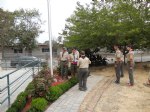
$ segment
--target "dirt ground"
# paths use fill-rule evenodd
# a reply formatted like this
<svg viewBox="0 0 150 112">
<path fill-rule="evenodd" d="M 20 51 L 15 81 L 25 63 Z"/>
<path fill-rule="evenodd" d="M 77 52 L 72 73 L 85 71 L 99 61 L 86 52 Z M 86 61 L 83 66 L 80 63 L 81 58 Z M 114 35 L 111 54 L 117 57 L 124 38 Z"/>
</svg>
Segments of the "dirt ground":
<svg viewBox="0 0 150 112">
<path fill-rule="evenodd" d="M 80 112 L 150 112 L 150 87 L 147 87 L 142 84 L 147 81 L 148 77 L 148 70 L 143 69 L 143 65 L 146 63 L 137 63 L 135 67 L 134 77 L 135 79 L 135 84 L 133 87 L 129 87 L 127 84 L 128 80 L 129 82 L 127 70 L 125 68 L 125 73 L 123 79 L 122 77 L 119 85 L 118 85 L 114 83 L 115 79 L 115 76 L 114 67 L 98 68 L 92 68 L 91 73 L 95 75 L 97 75 L 104 76 L 103 80 L 99 82 L 95 88 L 90 92 L 88 94 L 85 98 L 80 107 Z"/>
</svg>

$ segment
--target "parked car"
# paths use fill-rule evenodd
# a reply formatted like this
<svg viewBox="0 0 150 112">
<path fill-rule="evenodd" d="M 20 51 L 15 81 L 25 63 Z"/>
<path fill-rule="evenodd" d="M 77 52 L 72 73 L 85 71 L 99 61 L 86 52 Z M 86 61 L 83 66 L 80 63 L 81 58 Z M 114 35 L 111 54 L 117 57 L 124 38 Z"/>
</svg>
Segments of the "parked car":
<svg viewBox="0 0 150 112">
<path fill-rule="evenodd" d="M 17 57 L 11 60 L 11 66 L 14 67 L 19 67 L 27 65 L 27 67 L 30 67 L 35 66 L 39 63 L 41 63 L 41 65 L 42 65 L 46 64 L 46 60 L 37 58 L 38 57 L 30 56 L 19 56 L 21 57 Z"/>
</svg>

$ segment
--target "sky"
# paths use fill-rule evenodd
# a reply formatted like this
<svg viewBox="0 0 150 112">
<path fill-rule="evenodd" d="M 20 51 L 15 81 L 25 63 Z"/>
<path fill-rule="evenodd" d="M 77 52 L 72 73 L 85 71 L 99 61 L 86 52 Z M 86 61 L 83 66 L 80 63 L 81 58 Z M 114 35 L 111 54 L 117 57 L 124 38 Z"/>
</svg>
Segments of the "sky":
<svg viewBox="0 0 150 112">
<path fill-rule="evenodd" d="M 88 4 L 93 0 L 50 0 L 51 2 L 51 22 L 52 38 L 57 39 L 57 37 L 60 35 L 57 33 L 61 33 L 61 32 L 64 28 L 66 22 L 64 21 L 69 17 L 74 13 L 73 12 L 75 9 L 77 1 L 80 1 L 81 4 L 89 3 Z M 6 10 L 12 11 L 23 8 L 24 9 L 38 9 L 41 14 L 41 19 L 46 22 L 42 25 L 41 29 L 45 32 L 41 34 L 40 35 L 37 39 L 39 43 L 42 43 L 48 40 L 49 39 L 48 32 L 48 19 L 47 4 L 47 0 L 0 0 L 0 8 L 2 8 Z"/>
</svg>

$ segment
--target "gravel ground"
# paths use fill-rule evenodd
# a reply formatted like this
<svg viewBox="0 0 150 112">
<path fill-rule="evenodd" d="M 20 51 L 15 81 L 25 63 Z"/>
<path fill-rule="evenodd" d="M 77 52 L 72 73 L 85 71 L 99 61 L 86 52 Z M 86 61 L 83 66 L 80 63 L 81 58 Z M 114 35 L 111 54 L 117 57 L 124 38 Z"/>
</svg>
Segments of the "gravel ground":
<svg viewBox="0 0 150 112">
<path fill-rule="evenodd" d="M 127 84 L 128 80 L 128 75 L 125 69 L 125 74 L 124 78 L 121 78 L 121 82 L 119 86 L 114 83 L 115 79 L 114 73 L 114 69 L 113 67 L 109 67 L 101 69 L 99 68 L 95 68 L 91 70 L 92 74 L 98 75 L 105 76 L 105 78 L 97 84 L 97 86 L 93 88 L 93 90 L 88 93 L 84 99 L 84 100 L 81 105 L 80 108 L 79 112 L 149 112 L 150 110 L 150 88 L 143 85 L 144 82 L 146 82 L 148 75 L 148 71 L 144 70 L 142 66 L 144 64 L 136 64 L 135 73 L 134 78 L 135 76 L 135 84 L 133 87 L 129 87 Z"/>
</svg>

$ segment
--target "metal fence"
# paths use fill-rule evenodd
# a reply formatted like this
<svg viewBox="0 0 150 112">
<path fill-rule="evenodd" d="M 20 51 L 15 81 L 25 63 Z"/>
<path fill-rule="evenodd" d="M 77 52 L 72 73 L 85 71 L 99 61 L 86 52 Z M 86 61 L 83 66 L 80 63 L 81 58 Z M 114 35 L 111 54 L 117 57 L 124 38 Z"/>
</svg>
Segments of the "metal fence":
<svg viewBox="0 0 150 112">
<path fill-rule="evenodd" d="M 30 63 L 26 65 L 19 68 L 15 70 L 12 70 L 10 73 L 4 74 L 1 73 L 0 76 L 0 104 L 2 106 L 0 106 L 2 110 L 0 111 L 2 111 L 6 110 L 15 99 L 20 92 L 17 93 L 18 89 L 25 84 L 25 82 L 29 81 L 28 84 L 31 81 L 32 81 L 32 77 L 38 73 L 41 69 L 41 65 L 42 64 L 38 63 L 35 65 L 31 67 L 27 67 L 27 66 L 32 63 Z M 8 102 L 7 106 L 6 108 L 6 103 L 4 102 Z M 25 89 L 25 87 L 22 87 L 22 89 Z M 13 94 L 16 93 L 16 95 Z M 30 81 L 29 80 L 30 78 Z"/>
<path fill-rule="evenodd" d="M 28 55 L 26 53 L 26 55 L 22 53 L 15 53 L 17 54 L 11 53 L 4 53 L 3 59 L 2 57 L 0 60 L 0 68 L 5 69 L 3 70 L 8 70 L 12 68 L 14 66 L 11 66 L 11 61 L 15 59 L 23 56 L 33 56 L 39 59 L 44 59 L 48 62 L 50 58 L 48 57 L 50 57 L 49 54 L 41 54 L 43 55 L 39 54 L 41 55 L 37 54 L 33 54 L 29 53 L 31 54 L 28 53 Z M 53 52 L 53 57 L 55 61 L 58 56 L 57 52 Z"/>
<path fill-rule="evenodd" d="M 38 58 L 46 59 L 49 58 L 49 53 L 45 53 L 41 54 L 36 53 L 32 54 L 34 53 L 26 53 L 28 54 L 20 53 L 4 53 L 3 56 L 2 60 L 3 59 L 9 59 L 9 60 L 16 57 L 25 56 L 34 56 Z M 52 53 L 53 57 L 57 57 L 58 54 L 56 53 L 58 52 L 54 52 Z M 1 53 L 1 55 L 2 55 L 2 54 Z"/>
</svg>

